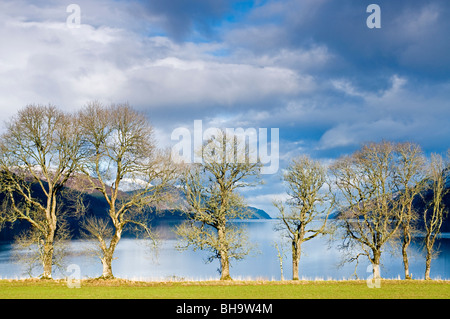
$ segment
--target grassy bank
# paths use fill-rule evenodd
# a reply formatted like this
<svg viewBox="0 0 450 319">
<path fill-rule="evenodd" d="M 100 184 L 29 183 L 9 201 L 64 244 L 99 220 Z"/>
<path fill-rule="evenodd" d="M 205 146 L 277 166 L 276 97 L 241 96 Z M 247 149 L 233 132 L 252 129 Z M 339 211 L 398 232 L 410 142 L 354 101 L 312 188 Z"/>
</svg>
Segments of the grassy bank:
<svg viewBox="0 0 450 319">
<path fill-rule="evenodd" d="M 366 281 L 282 281 L 238 281 L 222 282 L 218 281 L 182 282 L 147 282 L 123 280 L 119 279 L 111 280 L 82 280 L 80 288 L 68 288 L 66 281 L 62 280 L 0 280 L 0 298 L 5 299 L 51 298 L 68 299 L 111 299 L 115 298 L 126 299 L 158 298 L 167 299 L 268 299 L 325 299 L 351 299 L 355 298 L 362 299 L 408 299 L 412 298 L 441 299 L 450 299 L 450 281 L 392 280 L 381 280 L 381 288 L 368 288 Z"/>
</svg>

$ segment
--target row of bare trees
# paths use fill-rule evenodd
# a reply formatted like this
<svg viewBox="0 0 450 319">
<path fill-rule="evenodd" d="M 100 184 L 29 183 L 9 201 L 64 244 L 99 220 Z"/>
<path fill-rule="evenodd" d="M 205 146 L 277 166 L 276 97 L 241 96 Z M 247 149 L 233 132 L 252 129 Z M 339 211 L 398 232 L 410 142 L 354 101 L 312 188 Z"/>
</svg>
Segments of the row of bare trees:
<svg viewBox="0 0 450 319">
<path fill-rule="evenodd" d="M 102 217 L 83 218 L 82 228 L 88 235 L 97 239 L 99 256 L 103 267 L 102 278 L 113 278 L 112 263 L 115 250 L 126 227 L 135 226 L 153 243 L 157 242 L 149 224 L 152 211 L 147 208 L 178 201 L 171 191 L 175 185 L 180 185 L 184 192 L 184 208 L 188 220 L 175 229 L 180 238 L 179 249 L 192 248 L 210 251 L 209 261 L 219 259 L 221 279 L 230 279 L 230 261 L 243 259 L 251 249 L 244 229 L 230 221 L 250 215 L 240 190 L 260 183 L 261 162 L 251 162 L 248 149 L 239 144 L 236 136 L 228 136 L 220 130 L 198 150 L 204 162 L 188 165 L 174 164 L 170 157 L 170 152 L 157 149 L 152 127 L 143 114 L 134 111 L 128 104 L 105 106 L 93 101 L 75 114 L 67 114 L 52 106 L 28 105 L 9 121 L 0 143 L 1 191 L 3 195 L 0 224 L 24 219 L 30 226 L 29 231 L 21 236 L 26 244 L 36 248 L 35 261 L 43 267 L 42 278 L 52 278 L 52 267 L 57 261 L 55 254 L 57 243 L 68 238 L 64 220 L 69 210 L 82 215 L 85 209 L 83 200 L 75 196 L 71 207 L 61 201 L 62 193 L 70 189 L 95 192 L 107 202 L 108 208 Z M 329 166 L 305 156 L 293 160 L 283 175 L 289 199 L 285 202 L 273 202 L 279 212 L 277 229 L 285 234 L 291 244 L 292 251 L 293 279 L 298 279 L 302 244 L 330 231 L 328 225 L 330 213 L 337 210 L 339 218 L 333 219 L 338 233 L 342 235 L 342 248 L 354 251 L 349 260 L 354 261 L 365 255 L 373 265 L 374 278 L 380 278 L 379 269 L 381 254 L 387 242 L 396 238 L 401 238 L 405 277 L 410 279 L 407 250 L 413 238 L 416 220 L 421 219 L 425 229 L 425 246 L 427 250 L 425 278 L 429 279 L 433 247 L 445 214 L 443 199 L 447 190 L 445 185 L 447 165 L 439 155 L 433 155 L 429 160 L 415 143 L 368 143 L 353 154 L 341 157 Z M 120 191 L 122 184 L 129 182 L 140 186 L 130 195 L 126 196 Z"/>
<path fill-rule="evenodd" d="M 278 228 L 286 233 L 292 245 L 292 259 L 293 279 L 298 279 L 298 267 L 302 244 L 320 234 L 330 233 L 331 229 L 325 227 L 329 215 L 334 208 L 338 213 L 337 218 L 333 219 L 333 237 L 340 236 L 342 248 L 349 262 L 356 261 L 357 266 L 360 257 L 366 257 L 371 262 L 374 279 L 381 278 L 380 265 L 381 255 L 388 242 L 400 241 L 404 268 L 405 279 L 411 279 L 408 260 L 408 248 L 413 237 L 418 234 L 417 224 L 422 224 L 426 252 L 425 279 L 430 279 L 430 269 L 434 251 L 434 245 L 446 213 L 443 200 L 447 192 L 448 165 L 440 155 L 432 154 L 428 160 L 419 146 L 413 143 L 393 143 L 384 141 L 379 143 L 370 143 L 363 145 L 361 149 L 350 155 L 343 156 L 327 167 L 308 157 L 302 157 L 293 161 L 284 174 L 284 180 L 287 184 L 289 199 L 286 203 L 274 202 L 280 213 L 281 224 Z"/>
<path fill-rule="evenodd" d="M 430 266 L 435 241 L 439 234 L 445 212 L 443 199 L 448 190 L 445 185 L 448 165 L 441 156 L 434 153 L 428 161 L 418 145 L 411 143 L 393 143 L 384 141 L 379 143 L 368 143 L 351 155 L 341 157 L 329 166 L 305 156 L 294 159 L 284 172 L 283 177 L 287 187 L 288 200 L 284 202 L 278 201 L 273 202 L 279 213 L 279 223 L 275 228 L 287 237 L 291 245 L 293 280 L 298 279 L 302 244 L 320 235 L 329 234 L 341 237 L 341 248 L 350 256 L 347 261 L 357 261 L 365 255 L 372 265 L 374 279 L 381 278 L 380 269 L 381 254 L 387 243 L 400 240 L 406 279 L 410 279 L 408 260 L 408 247 L 418 230 L 417 225 L 420 219 L 425 233 L 426 263 L 425 278 L 430 280 Z M 177 228 L 178 235 L 184 240 L 180 246 L 211 251 L 209 261 L 219 258 L 221 279 L 230 279 L 229 269 L 230 259 L 240 260 L 249 253 L 248 239 L 243 229 L 229 222 L 233 219 L 248 217 L 244 198 L 236 191 L 242 187 L 248 187 L 258 182 L 260 165 L 241 158 L 231 162 L 225 159 L 235 156 L 236 140 L 220 132 L 211 140 L 207 141 L 201 150 L 204 163 L 198 165 L 184 175 L 183 182 L 188 204 L 188 214 L 190 220 Z M 327 227 L 328 218 L 333 211 L 338 211 L 337 218 L 333 218 L 333 227 Z M 250 155 L 244 152 L 242 156 Z"/>
</svg>

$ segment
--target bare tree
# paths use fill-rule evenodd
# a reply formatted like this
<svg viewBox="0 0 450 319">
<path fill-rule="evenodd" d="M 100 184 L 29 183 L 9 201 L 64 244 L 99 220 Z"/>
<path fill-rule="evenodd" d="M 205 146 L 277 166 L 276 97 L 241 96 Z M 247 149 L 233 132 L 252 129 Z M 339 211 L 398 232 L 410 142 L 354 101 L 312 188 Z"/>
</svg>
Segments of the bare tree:
<svg viewBox="0 0 450 319">
<path fill-rule="evenodd" d="M 336 185 L 340 191 L 342 205 L 338 219 L 339 225 L 344 231 L 344 239 L 342 247 L 347 248 L 355 247 L 362 250 L 349 261 L 358 261 L 359 256 L 366 256 L 372 264 L 374 280 L 381 278 L 380 271 L 380 260 L 384 245 L 394 236 L 402 221 L 402 215 L 399 208 L 399 204 L 394 195 L 398 190 L 398 184 L 395 177 L 397 169 L 397 163 L 395 159 L 395 144 L 384 141 L 379 143 L 371 143 L 364 145 L 362 149 L 349 156 L 345 156 L 337 160 L 333 165 L 332 170 L 336 179 Z"/>
<path fill-rule="evenodd" d="M 291 164 L 287 169 L 284 175 L 284 181 L 287 183 L 289 199 L 287 202 L 287 207 L 281 202 L 273 202 L 279 211 L 280 223 L 276 229 L 285 231 L 291 242 L 292 252 L 292 262 L 293 280 L 299 280 L 299 265 L 301 254 L 302 244 L 325 232 L 325 228 L 328 217 L 334 207 L 334 200 L 327 181 L 327 168 L 318 161 L 312 160 L 309 156 L 304 156 L 293 160 Z"/>
<path fill-rule="evenodd" d="M 412 237 L 417 230 L 415 226 L 418 216 L 413 204 L 414 201 L 422 191 L 425 185 L 425 174 L 424 170 L 425 162 L 425 157 L 419 145 L 412 143 L 398 143 L 396 147 L 397 166 L 396 167 L 396 178 L 398 185 L 398 191 L 396 199 L 399 203 L 401 218 L 402 243 L 401 246 L 404 269 L 405 279 L 412 279 L 409 271 L 408 252 L 408 248 L 411 242 Z"/>
<path fill-rule="evenodd" d="M 431 194 L 431 199 L 427 199 L 427 206 L 423 214 L 423 219 L 425 230 L 425 238 L 426 258 L 425 279 L 430 281 L 430 276 L 431 262 L 436 253 L 434 246 L 436 239 L 439 235 L 441 226 L 446 212 L 446 208 L 443 202 L 443 198 L 448 192 L 448 188 L 446 188 L 446 182 L 448 173 L 448 169 L 442 157 L 437 154 L 432 154 L 428 170 L 429 191 Z"/>
<path fill-rule="evenodd" d="M 79 113 L 85 150 L 88 156 L 82 168 L 84 174 L 90 188 L 101 193 L 108 204 L 109 208 L 105 215 L 108 223 L 97 218 L 86 221 L 85 226 L 86 230 L 98 239 L 101 253 L 100 257 L 103 267 L 102 278 L 113 278 L 112 263 L 114 252 L 122 236 L 125 226 L 135 225 L 142 230 L 146 237 L 156 242 L 155 233 L 151 230 L 148 220 L 152 211 L 151 206 L 155 207 L 170 198 L 170 188 L 176 176 L 176 168 L 172 163 L 167 152 L 158 150 L 153 139 L 153 129 L 143 114 L 134 111 L 128 104 L 104 106 L 96 102 L 91 102 Z M 126 181 L 138 186 L 130 195 L 121 191 L 121 187 Z"/>
<path fill-rule="evenodd" d="M 275 249 L 276 247 L 277 253 L 277 257 L 279 262 L 280 270 L 280 280 L 283 281 L 284 281 L 283 263 L 283 259 L 285 256 L 284 247 L 282 241 L 279 245 L 275 240 L 274 245 Z"/>
<path fill-rule="evenodd" d="M 248 152 L 235 152 L 239 149 L 243 150 L 245 148 L 238 147 L 235 136 L 228 136 L 222 131 L 220 131 L 202 147 L 203 164 L 195 165 L 185 173 L 183 184 L 188 206 L 187 216 L 191 220 L 177 227 L 177 232 L 181 239 L 180 249 L 187 249 L 190 245 L 196 249 L 208 250 L 212 253 L 207 261 L 211 262 L 215 259 L 220 259 L 220 266 L 221 280 L 231 280 L 229 269 L 231 259 L 241 260 L 249 253 L 249 246 L 244 229 L 229 222 L 238 218 L 246 218 L 249 214 L 244 199 L 237 191 L 241 188 L 248 187 L 257 184 L 261 166 L 259 162 L 253 163 L 248 158 Z"/>
<path fill-rule="evenodd" d="M 51 278 L 54 259 L 54 240 L 64 211 L 59 208 L 58 196 L 66 183 L 76 170 L 82 153 L 80 152 L 81 142 L 79 131 L 79 126 L 73 116 L 65 114 L 53 106 L 29 105 L 23 109 L 8 123 L 6 132 L 2 135 L 0 143 L 0 168 L 2 175 L 2 188 L 6 195 L 7 209 L 2 210 L 9 222 L 13 222 L 18 219 L 26 221 L 30 224 L 33 230 L 29 232 L 31 239 L 39 239 L 35 242 L 41 252 L 38 257 L 43 267 L 42 278 Z"/>
</svg>

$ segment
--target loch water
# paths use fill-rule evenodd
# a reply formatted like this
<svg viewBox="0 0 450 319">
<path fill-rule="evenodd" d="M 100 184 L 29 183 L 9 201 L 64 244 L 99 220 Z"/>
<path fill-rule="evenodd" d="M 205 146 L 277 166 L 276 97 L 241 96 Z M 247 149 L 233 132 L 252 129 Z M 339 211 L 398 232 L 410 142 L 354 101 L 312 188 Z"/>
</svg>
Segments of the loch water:
<svg viewBox="0 0 450 319">
<path fill-rule="evenodd" d="M 221 278 L 218 272 L 219 260 L 207 262 L 208 252 L 190 249 L 180 252 L 176 247 L 179 242 L 173 232 L 175 221 L 160 224 L 156 228 L 161 237 L 157 254 L 144 240 L 133 238 L 122 238 L 116 250 L 113 265 L 113 272 L 116 277 L 137 280 L 212 280 Z M 232 260 L 230 272 L 233 279 L 254 279 L 281 280 L 280 253 L 282 257 L 281 263 L 284 279 L 292 279 L 291 257 L 289 244 L 274 230 L 275 220 L 249 220 L 239 222 L 240 225 L 247 228 L 250 243 L 255 247 L 249 255 L 241 261 Z M 305 279 L 318 280 L 338 280 L 355 278 L 355 263 L 341 265 L 343 254 L 338 248 L 339 243 L 338 239 L 332 240 L 326 235 L 303 243 L 298 277 Z M 74 264 L 81 278 L 91 278 L 101 276 L 102 268 L 99 258 L 89 253 L 89 247 L 96 245 L 97 241 L 81 240 L 73 240 L 69 242 L 68 253 L 60 270 L 55 270 L 54 278 L 63 278 L 73 273 Z M 21 253 L 12 242 L 0 242 L 0 278 L 28 278 L 24 265 L 16 262 L 14 256 Z M 431 278 L 436 279 L 450 279 L 450 234 L 443 234 L 436 244 L 440 254 L 431 262 Z M 381 273 L 383 278 L 404 279 L 402 259 L 399 248 L 387 246 L 382 255 Z M 409 250 L 410 271 L 414 279 L 423 279 L 425 268 L 425 255 L 422 238 L 418 237 L 412 243 Z M 359 262 L 356 272 L 359 279 L 371 278 L 371 267 L 366 257 Z M 39 277 L 39 268 L 31 275 Z"/>
</svg>

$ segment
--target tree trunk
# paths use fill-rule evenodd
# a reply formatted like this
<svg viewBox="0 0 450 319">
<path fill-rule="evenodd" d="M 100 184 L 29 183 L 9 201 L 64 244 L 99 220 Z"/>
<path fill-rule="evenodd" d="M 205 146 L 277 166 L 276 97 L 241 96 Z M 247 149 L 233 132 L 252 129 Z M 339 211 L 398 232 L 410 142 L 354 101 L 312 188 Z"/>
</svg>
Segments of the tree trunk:
<svg viewBox="0 0 450 319">
<path fill-rule="evenodd" d="M 232 280 L 229 270 L 229 261 L 228 257 L 225 253 L 221 253 L 221 261 L 220 259 L 221 265 L 221 276 L 220 280 Z"/>
<path fill-rule="evenodd" d="M 56 228 L 56 196 L 53 192 L 52 188 L 49 192 L 50 194 L 47 199 L 47 207 L 45 213 L 46 220 L 48 229 L 45 230 L 45 235 L 44 250 L 42 259 L 43 269 L 42 279 L 51 279 L 52 277 L 53 256 L 54 250 L 54 240 Z"/>
<path fill-rule="evenodd" d="M 294 240 L 292 242 L 292 270 L 293 274 L 292 276 L 292 280 L 299 280 L 299 264 L 301 253 L 301 244 L 298 238 L 298 236 L 295 236 Z"/>
<path fill-rule="evenodd" d="M 54 238 L 56 226 L 56 222 L 51 224 L 49 223 L 50 228 L 45 236 L 44 249 L 42 261 L 43 269 L 43 273 L 41 277 L 43 279 L 51 279 L 52 277 L 53 256 L 54 250 Z"/>
<path fill-rule="evenodd" d="M 230 262 L 228 256 L 228 248 L 226 244 L 225 231 L 225 221 L 223 224 L 217 227 L 217 235 L 219 243 L 220 265 L 220 280 L 231 280 L 230 271 Z"/>
<path fill-rule="evenodd" d="M 381 251 L 379 250 L 375 250 L 377 251 L 373 251 L 374 257 L 372 261 L 373 273 L 373 278 L 374 280 L 378 280 L 381 279 L 380 267 Z"/>
<path fill-rule="evenodd" d="M 380 267 L 379 263 L 377 264 L 373 264 L 373 278 L 376 280 L 381 279 Z"/>
<path fill-rule="evenodd" d="M 431 235 L 432 234 L 428 233 L 425 238 L 425 244 L 427 252 L 426 254 L 425 269 L 425 280 L 431 280 L 430 273 L 431 264 L 432 256 L 432 252 L 433 244 L 432 240 Z"/>
<path fill-rule="evenodd" d="M 409 263 L 408 259 L 407 250 L 410 244 L 411 240 L 411 236 L 408 230 L 406 229 L 404 229 L 404 233 L 402 245 L 402 250 L 403 262 L 404 266 L 405 278 L 406 280 L 411 279 L 412 279 L 410 274 L 409 271 Z"/>
<path fill-rule="evenodd" d="M 282 247 L 280 252 L 280 249 L 277 243 L 275 243 L 276 248 L 278 252 L 278 255 L 280 267 L 280 273 L 281 271 L 280 280 L 283 281 L 284 281 L 283 266 L 283 258 L 282 249 Z"/>
<path fill-rule="evenodd" d="M 218 227 L 218 231 L 217 236 L 218 234 L 219 249 L 221 268 L 221 276 L 220 280 L 230 280 L 232 279 L 230 275 L 229 269 L 229 265 L 228 248 L 226 245 L 225 230 L 225 225 L 222 225 Z"/>
<path fill-rule="evenodd" d="M 112 271 L 112 254 L 111 254 L 108 252 L 106 252 L 101 260 L 103 268 L 102 276 L 100 276 L 104 279 L 110 279 L 114 278 Z"/>
<path fill-rule="evenodd" d="M 430 273 L 431 263 L 431 259 L 432 259 L 430 254 L 428 252 L 426 258 L 425 276 L 425 280 L 431 280 Z"/>
<path fill-rule="evenodd" d="M 43 266 L 43 273 L 41 277 L 41 279 L 51 279 L 52 277 L 52 273 L 53 255 L 53 236 L 51 236 L 52 238 L 47 238 L 45 243 L 44 245 Z"/>
<path fill-rule="evenodd" d="M 114 276 L 112 270 L 112 262 L 114 254 L 115 249 L 121 237 L 121 230 L 116 230 L 116 231 L 114 235 L 111 240 L 109 248 L 105 249 L 103 252 L 103 256 L 101 259 L 102 264 L 103 268 L 102 276 L 100 276 L 104 279 L 110 279 L 114 278 Z"/>
<path fill-rule="evenodd" d="M 427 235 L 426 242 L 426 247 L 427 251 L 425 263 L 425 280 L 431 280 L 430 274 L 432 255 L 432 247 L 429 242 L 429 238 Z"/>
<path fill-rule="evenodd" d="M 293 255 L 292 266 L 293 275 L 292 276 L 292 280 L 299 280 L 299 258 L 298 258 Z"/>
</svg>

